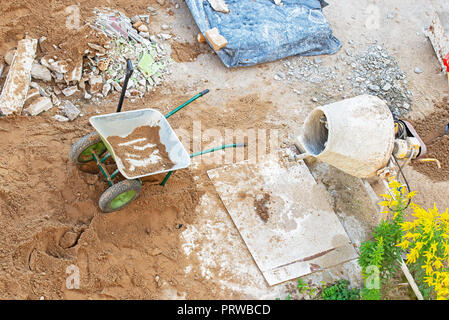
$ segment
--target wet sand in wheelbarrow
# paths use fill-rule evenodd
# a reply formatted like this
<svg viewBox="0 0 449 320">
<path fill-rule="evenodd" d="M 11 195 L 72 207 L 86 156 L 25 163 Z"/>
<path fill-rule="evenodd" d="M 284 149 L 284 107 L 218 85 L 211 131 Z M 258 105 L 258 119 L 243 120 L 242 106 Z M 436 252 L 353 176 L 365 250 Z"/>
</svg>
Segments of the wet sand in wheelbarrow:
<svg viewBox="0 0 449 320">
<path fill-rule="evenodd" d="M 119 158 L 123 165 L 124 171 L 128 176 L 133 177 L 148 174 L 148 173 L 171 169 L 175 164 L 170 160 L 169 155 L 164 144 L 161 142 L 159 132 L 161 127 L 157 126 L 141 126 L 134 129 L 127 137 L 113 136 L 109 136 L 107 139 L 114 151 L 117 158 Z"/>
</svg>

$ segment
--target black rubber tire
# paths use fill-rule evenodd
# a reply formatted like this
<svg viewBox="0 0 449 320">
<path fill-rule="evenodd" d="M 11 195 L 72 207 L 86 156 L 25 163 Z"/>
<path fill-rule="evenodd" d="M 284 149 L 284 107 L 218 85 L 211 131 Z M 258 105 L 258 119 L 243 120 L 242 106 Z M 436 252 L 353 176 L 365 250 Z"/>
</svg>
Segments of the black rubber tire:
<svg viewBox="0 0 449 320">
<path fill-rule="evenodd" d="M 73 144 L 70 150 L 69 157 L 72 162 L 77 165 L 81 165 L 89 162 L 94 160 L 94 159 L 87 161 L 83 162 L 79 161 L 79 158 L 82 153 L 88 148 L 92 146 L 101 142 L 102 142 L 101 138 L 97 132 L 92 132 L 92 133 L 85 136 L 81 138 Z M 106 152 L 106 147 L 105 150 Z"/>
<path fill-rule="evenodd" d="M 108 213 L 120 210 L 130 203 L 140 195 L 141 189 L 141 182 L 138 180 L 123 180 L 113 185 L 106 190 L 101 196 L 99 200 L 99 207 L 104 213 Z M 134 191 L 135 193 L 133 197 L 129 201 L 122 205 L 118 207 L 111 207 L 112 201 L 120 195 L 128 191 Z"/>
</svg>

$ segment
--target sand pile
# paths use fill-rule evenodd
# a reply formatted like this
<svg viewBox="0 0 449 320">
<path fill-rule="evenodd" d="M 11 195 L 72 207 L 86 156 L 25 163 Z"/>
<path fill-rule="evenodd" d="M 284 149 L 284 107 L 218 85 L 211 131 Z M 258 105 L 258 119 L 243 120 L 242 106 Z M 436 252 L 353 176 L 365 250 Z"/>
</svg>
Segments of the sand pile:
<svg viewBox="0 0 449 320">
<path fill-rule="evenodd" d="M 449 98 L 445 97 L 441 103 L 435 103 L 436 111 L 424 119 L 413 123 L 414 128 L 420 136 L 427 147 L 427 153 L 424 158 L 435 158 L 439 160 L 441 164 L 441 170 L 437 166 L 435 162 L 426 162 L 422 163 L 415 161 L 413 163 L 413 167 L 418 171 L 428 176 L 435 181 L 449 181 L 449 161 L 448 157 L 449 149 L 449 135 L 444 134 L 447 123 L 449 123 Z"/>
<path fill-rule="evenodd" d="M 108 142 L 110 143 L 116 154 L 116 158 L 119 158 L 124 167 L 125 173 L 130 177 L 135 177 L 158 171 L 167 170 L 173 167 L 174 163 L 171 161 L 165 146 L 161 141 L 159 133 L 161 127 L 157 126 L 142 126 L 135 129 L 127 137 L 111 136 L 107 138 Z"/>
</svg>

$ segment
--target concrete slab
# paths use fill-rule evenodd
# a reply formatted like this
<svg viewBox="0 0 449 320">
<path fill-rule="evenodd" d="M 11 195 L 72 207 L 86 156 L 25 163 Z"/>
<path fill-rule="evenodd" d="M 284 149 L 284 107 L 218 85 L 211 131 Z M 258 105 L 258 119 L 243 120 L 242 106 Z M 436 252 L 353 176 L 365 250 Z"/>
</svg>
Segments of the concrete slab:
<svg viewBox="0 0 449 320">
<path fill-rule="evenodd" d="M 34 59 L 37 47 L 37 39 L 25 39 L 18 42 L 17 52 L 11 63 L 11 67 L 7 76 L 4 87 L 0 96 L 0 111 L 5 115 L 9 115 L 13 113 L 21 113 L 28 91 L 31 78 L 30 73 Z"/>
<path fill-rule="evenodd" d="M 317 184 L 304 162 L 281 165 L 276 156 L 272 155 L 257 163 L 242 162 L 207 171 L 227 210 L 268 284 L 272 285 L 315 272 L 357 258 L 357 254 L 340 222 L 326 199 L 324 192 Z M 265 220 L 261 213 L 265 214 Z"/>
</svg>

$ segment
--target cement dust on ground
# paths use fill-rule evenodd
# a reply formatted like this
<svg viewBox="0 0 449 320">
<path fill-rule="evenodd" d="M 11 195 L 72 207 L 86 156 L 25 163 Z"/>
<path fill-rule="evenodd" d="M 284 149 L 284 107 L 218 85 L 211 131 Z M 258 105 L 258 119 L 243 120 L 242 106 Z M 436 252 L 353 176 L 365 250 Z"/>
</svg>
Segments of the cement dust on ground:
<svg viewBox="0 0 449 320">
<path fill-rule="evenodd" d="M 99 211 L 97 200 L 108 185 L 100 176 L 83 173 L 69 162 L 68 155 L 72 143 L 93 130 L 88 121 L 89 116 L 114 112 L 119 98 L 116 92 L 99 103 L 76 100 L 84 115 L 71 122 L 59 123 L 51 118 L 56 111 L 52 109 L 36 117 L 17 116 L 0 119 L 0 177 L 0 226 L 3 235 L 0 239 L 0 298 L 11 299 L 185 299 L 285 298 L 295 287 L 295 281 L 271 287 L 267 286 L 206 174 L 207 170 L 220 167 L 229 151 L 222 151 L 193 160 L 192 167 L 174 173 L 164 188 L 150 183 L 144 184 L 139 198 L 122 211 L 106 215 Z M 211 92 L 171 118 L 170 122 L 189 152 L 222 144 L 225 130 L 266 130 L 278 132 L 280 145 L 275 150 L 291 145 L 309 111 L 319 105 L 339 100 L 347 93 L 327 91 L 325 82 L 316 86 L 303 81 L 295 85 L 298 94 L 274 78 L 282 61 L 246 68 L 226 69 L 214 53 L 204 44 L 196 44 L 197 28 L 185 4 L 180 1 L 178 10 L 169 0 L 161 7 L 156 0 L 119 1 L 79 0 L 81 19 L 87 19 L 95 8 L 105 6 L 123 11 L 129 16 L 145 13 L 149 5 L 159 10 L 149 26 L 157 33 L 163 24 L 170 24 L 172 58 L 176 61 L 172 74 L 157 90 L 134 102 L 125 100 L 123 110 L 155 108 L 164 114 L 206 88 Z M 413 122 L 439 125 L 445 119 L 438 116 L 430 121 L 448 94 L 447 79 L 439 70 L 439 64 L 422 30 L 431 23 L 432 8 L 444 5 L 440 0 L 396 1 L 376 0 L 381 22 L 379 29 L 366 29 L 366 8 L 375 2 L 368 0 L 350 3 L 332 0 L 324 12 L 343 47 L 335 56 L 321 56 L 324 65 L 335 67 L 347 48 L 369 46 L 376 40 L 393 54 L 407 77 L 409 87 L 413 92 L 411 110 L 405 117 Z M 65 27 L 67 6 L 74 5 L 70 0 L 18 1 L 3 0 L 0 10 L 0 57 L 27 34 L 36 38 L 45 36 L 50 43 L 63 44 L 71 36 Z M 375 210 L 357 180 L 323 163 L 311 168 L 314 177 L 327 192 L 329 199 L 356 249 L 368 237 L 375 223 Z M 404 170 L 412 189 L 419 191 L 414 201 L 430 208 L 435 201 L 441 209 L 449 207 L 449 179 L 434 180 L 439 174 L 433 163 L 413 164 Z M 361 281 L 357 263 L 353 261 L 303 278 L 306 282 L 318 285 L 324 280 L 329 283 L 343 277 L 360 286 Z M 67 266 L 76 265 L 80 271 L 81 288 L 73 291 L 66 288 Z M 210 129 L 199 147 L 189 137 L 200 127 L 202 131 Z M 341 67 L 333 82 L 343 82 L 348 76 Z M 408 292 L 397 292 L 394 287 L 390 298 L 404 298 Z M 429 143 L 429 152 L 444 161 Z M 418 66 L 424 71 L 420 75 L 412 71 Z M 312 100 L 313 96 L 319 96 L 319 103 Z"/>
</svg>

